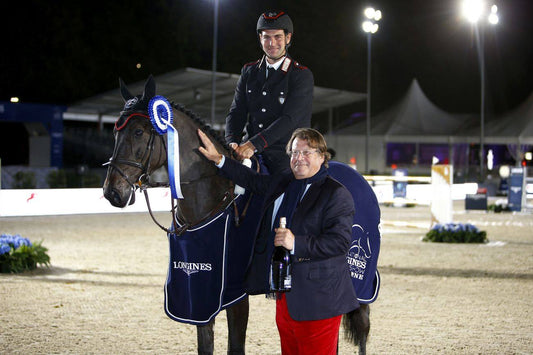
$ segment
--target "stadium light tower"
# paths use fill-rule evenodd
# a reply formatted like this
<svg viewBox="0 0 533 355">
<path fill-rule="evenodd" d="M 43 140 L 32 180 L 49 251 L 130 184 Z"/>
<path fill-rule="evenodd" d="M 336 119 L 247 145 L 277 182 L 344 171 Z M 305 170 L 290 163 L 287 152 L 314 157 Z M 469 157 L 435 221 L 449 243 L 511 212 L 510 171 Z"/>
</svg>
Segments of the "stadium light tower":
<svg viewBox="0 0 533 355">
<path fill-rule="evenodd" d="M 364 20 L 362 24 L 362 29 L 367 35 L 367 85 L 366 118 L 366 128 L 365 151 L 365 172 L 369 174 L 369 147 L 371 124 L 371 42 L 372 34 L 375 34 L 379 28 L 378 21 L 382 19 L 382 14 L 380 10 L 377 10 L 371 7 L 369 7 L 364 10 Z"/>
<path fill-rule="evenodd" d="M 219 0 L 214 0 L 214 10 L 213 14 L 214 18 L 213 39 L 212 69 L 212 81 L 211 112 L 211 127 L 214 128 L 216 112 L 216 83 L 217 61 L 217 53 L 218 31 L 218 20 L 219 4 Z"/>
<path fill-rule="evenodd" d="M 497 13 L 498 9 L 496 5 L 492 5 L 489 10 L 484 0 L 463 0 L 462 5 L 462 15 L 472 24 L 475 33 L 480 73 L 480 84 L 481 88 L 480 103 L 480 146 L 479 150 L 480 170 L 480 181 L 484 181 L 484 132 L 485 110 L 485 71 L 484 48 L 484 35 L 485 19 L 489 25 L 495 25 L 500 21 Z"/>
</svg>

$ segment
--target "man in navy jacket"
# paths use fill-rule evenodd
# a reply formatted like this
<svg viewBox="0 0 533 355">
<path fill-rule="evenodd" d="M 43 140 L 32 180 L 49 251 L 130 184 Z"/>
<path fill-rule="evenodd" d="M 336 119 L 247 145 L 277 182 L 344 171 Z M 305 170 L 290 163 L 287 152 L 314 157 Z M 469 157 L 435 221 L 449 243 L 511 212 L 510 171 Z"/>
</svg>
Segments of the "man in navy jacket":
<svg viewBox="0 0 533 355">
<path fill-rule="evenodd" d="M 338 332 L 342 315 L 357 308 L 358 302 L 350 277 L 346 256 L 350 245 L 353 216 L 355 212 L 352 195 L 343 185 L 329 176 L 326 169 L 329 156 L 324 138 L 318 131 L 308 128 L 295 130 L 286 147 L 287 153 L 290 157 L 290 170 L 272 175 L 261 175 L 237 162 L 220 154 L 206 135 L 199 131 L 199 135 L 205 147 L 199 147 L 200 152 L 219 167 L 223 175 L 253 192 L 264 195 L 265 200 L 254 246 L 254 253 L 248 267 L 245 288 L 249 294 L 269 293 L 269 272 L 272 254 L 275 246 L 282 246 L 292 252 L 292 290 L 278 296 L 276 307 L 276 320 L 280 336 L 283 354 L 305 354 L 309 353 L 336 354 Z M 279 228 L 279 211 L 287 218 L 287 228 Z M 294 201 L 292 206 L 286 201 Z"/>
<path fill-rule="evenodd" d="M 256 28 L 264 56 L 260 60 L 244 65 L 235 92 L 233 101 L 226 119 L 225 135 L 226 141 L 235 151 L 239 159 L 249 158 L 254 154 L 260 154 L 270 174 L 288 167 L 289 162 L 284 150 L 292 132 L 299 127 L 310 127 L 311 120 L 314 81 L 312 72 L 306 67 L 301 65 L 288 55 L 287 49 L 292 42 L 293 24 L 286 12 L 269 11 L 264 13 L 259 17 Z"/>
</svg>

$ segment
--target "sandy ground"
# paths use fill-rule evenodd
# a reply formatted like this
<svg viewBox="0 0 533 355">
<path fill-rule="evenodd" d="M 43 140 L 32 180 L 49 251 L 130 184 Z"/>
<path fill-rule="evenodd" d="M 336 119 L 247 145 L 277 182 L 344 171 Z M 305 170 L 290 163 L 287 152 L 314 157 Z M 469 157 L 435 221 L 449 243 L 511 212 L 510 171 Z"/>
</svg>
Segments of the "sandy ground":
<svg viewBox="0 0 533 355">
<path fill-rule="evenodd" d="M 52 266 L 23 274 L 0 274 L 0 353 L 9 354 L 196 354 L 196 327 L 175 322 L 166 317 L 163 308 L 163 285 L 165 281 L 168 254 L 166 237 L 153 223 L 147 213 L 118 213 L 120 214 L 0 218 L 0 233 L 18 233 L 34 241 L 42 240 L 52 259 Z M 464 211 L 464 203 L 455 203 L 454 218 L 456 222 L 470 222 L 487 231 L 491 243 L 487 245 L 467 245 L 424 243 L 421 238 L 429 228 L 429 208 L 423 206 L 411 208 L 382 207 L 382 244 L 379 264 L 383 285 L 378 299 L 371 307 L 371 338 L 368 345 L 368 354 L 533 354 L 533 214 L 492 214 L 481 212 Z M 274 303 L 260 296 L 250 298 L 251 307 L 247 341 L 247 354 L 279 354 L 279 340 L 274 319 Z M 226 353 L 226 317 L 223 311 L 217 318 L 215 354 Z M 357 349 L 342 338 L 340 345 L 340 354 L 353 354 Z M 165 212 L 158 215 L 162 221 L 171 219 Z"/>
</svg>

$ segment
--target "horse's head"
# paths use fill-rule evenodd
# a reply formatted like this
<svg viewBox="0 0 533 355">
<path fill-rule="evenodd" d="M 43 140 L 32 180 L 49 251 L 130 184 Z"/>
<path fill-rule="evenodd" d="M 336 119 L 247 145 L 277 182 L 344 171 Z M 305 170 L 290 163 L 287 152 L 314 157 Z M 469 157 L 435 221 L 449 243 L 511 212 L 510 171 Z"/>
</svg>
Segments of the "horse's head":
<svg viewBox="0 0 533 355">
<path fill-rule="evenodd" d="M 167 167 L 167 134 L 161 136 L 152 125 L 148 112 L 149 101 L 155 96 L 155 83 L 151 75 L 147 81 L 142 95 L 134 96 L 130 93 L 125 84 L 120 80 L 121 93 L 125 101 L 125 106 L 114 128 L 115 143 L 114 152 L 108 163 L 109 166 L 103 188 L 105 197 L 113 206 L 123 207 L 134 203 L 134 192 L 137 187 L 149 186 L 149 178 L 152 172 L 163 166 Z M 186 225 L 194 225 L 224 208 L 233 198 L 233 183 L 217 174 L 217 168 L 197 151 L 201 143 L 196 130 L 201 129 L 213 138 L 213 142 L 219 151 L 228 154 L 228 147 L 218 135 L 213 131 L 197 116 L 192 112 L 179 105 L 173 105 L 173 126 L 179 134 L 179 162 L 180 186 L 184 199 L 178 199 L 177 218 Z"/>
<path fill-rule="evenodd" d="M 155 81 L 151 75 L 147 81 L 142 95 L 133 96 L 120 78 L 120 90 L 125 103 L 123 111 L 115 124 L 114 133 L 115 141 L 114 152 L 108 163 L 109 166 L 103 188 L 105 197 L 114 207 L 124 207 L 135 202 L 135 190 L 149 174 L 166 163 L 166 150 L 165 141 L 162 136 L 158 135 L 151 123 L 148 113 L 148 105 L 150 100 L 155 94 Z"/>
</svg>

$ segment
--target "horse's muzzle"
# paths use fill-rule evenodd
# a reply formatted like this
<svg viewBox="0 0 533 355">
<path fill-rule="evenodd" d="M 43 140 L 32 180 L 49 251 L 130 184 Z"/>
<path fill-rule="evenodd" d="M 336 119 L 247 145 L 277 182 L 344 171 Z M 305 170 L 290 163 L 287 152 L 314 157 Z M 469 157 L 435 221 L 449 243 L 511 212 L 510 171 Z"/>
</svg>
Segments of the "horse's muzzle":
<svg viewBox="0 0 533 355">
<path fill-rule="evenodd" d="M 112 206 L 121 208 L 134 204 L 135 200 L 135 194 L 133 190 L 130 190 L 127 196 L 123 196 L 119 191 L 113 188 L 112 189 L 108 189 L 104 190 L 104 197 L 110 202 Z"/>
</svg>

